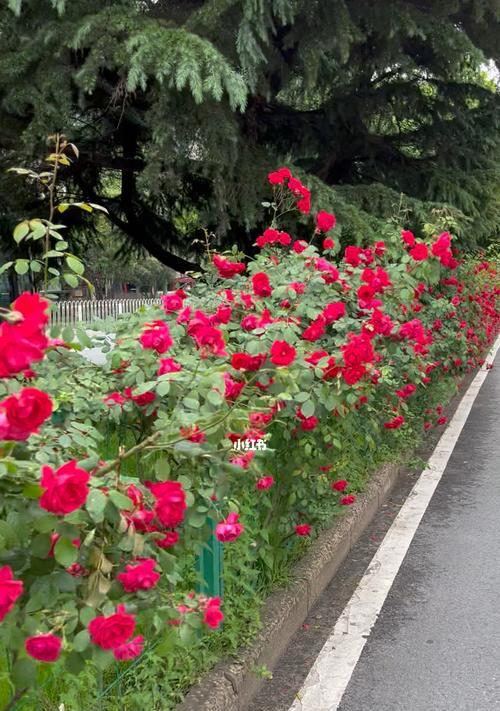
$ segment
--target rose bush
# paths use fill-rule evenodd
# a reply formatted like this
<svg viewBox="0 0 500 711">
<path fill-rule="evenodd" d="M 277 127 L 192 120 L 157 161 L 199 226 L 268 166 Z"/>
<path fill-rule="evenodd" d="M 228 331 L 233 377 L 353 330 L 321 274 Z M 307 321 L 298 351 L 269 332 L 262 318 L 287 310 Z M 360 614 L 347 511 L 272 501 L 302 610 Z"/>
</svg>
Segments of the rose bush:
<svg viewBox="0 0 500 711">
<path fill-rule="evenodd" d="M 335 237 L 335 216 L 319 211 L 309 234 L 297 240 L 275 223 L 255 240 L 260 253 L 246 264 L 238 253 L 207 256 L 206 271 L 183 288 L 164 296 L 161 305 L 119 320 L 115 344 L 103 369 L 82 361 L 72 340 L 47 331 L 49 304 L 37 295 L 23 294 L 12 306 L 0 328 L 0 438 L 0 643 L 5 661 L 0 691 L 5 704 L 47 681 L 47 664 L 64 665 L 65 673 L 77 675 L 92 665 L 100 670 L 138 657 L 152 647 L 166 658 L 214 633 L 237 600 L 197 595 L 193 563 L 212 530 L 225 547 L 243 546 L 260 578 L 273 578 L 278 563 L 289 559 L 318 526 L 354 502 L 360 482 L 348 460 L 353 449 L 361 451 L 367 468 L 421 417 L 425 430 L 443 423 L 441 409 L 428 407 L 441 382 L 476 367 L 499 330 L 498 287 L 494 265 L 479 260 L 462 261 L 448 232 L 419 242 L 409 231 L 397 232 L 391 226 L 371 244 L 340 249 Z M 311 212 L 311 193 L 284 167 L 268 176 L 274 192 L 273 213 Z M 251 441 L 264 440 L 266 449 L 252 448 Z"/>
</svg>

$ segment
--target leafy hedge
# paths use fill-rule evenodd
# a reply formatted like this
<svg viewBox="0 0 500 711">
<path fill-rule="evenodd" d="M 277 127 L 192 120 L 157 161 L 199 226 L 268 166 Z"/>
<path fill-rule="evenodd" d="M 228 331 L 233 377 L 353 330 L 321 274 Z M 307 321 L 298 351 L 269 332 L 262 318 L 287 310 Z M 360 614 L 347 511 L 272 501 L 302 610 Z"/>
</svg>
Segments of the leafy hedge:
<svg viewBox="0 0 500 711">
<path fill-rule="evenodd" d="M 69 331 L 47 335 L 47 303 L 37 295 L 23 294 L 4 315 L 0 333 L 0 372 L 3 394 L 0 403 L 0 616 L 0 701 L 5 706 L 56 708 L 62 699 L 73 709 L 94 707 L 134 709 L 147 702 L 153 708 L 166 708 L 218 653 L 236 648 L 258 625 L 257 602 L 276 582 L 283 582 L 288 566 L 319 527 L 353 503 L 368 473 L 403 447 L 421 430 L 445 424 L 441 408 L 455 377 L 477 366 L 498 331 L 498 285 L 494 265 L 478 260 L 461 261 L 447 232 L 419 244 L 409 231 L 397 232 L 391 224 L 368 249 L 350 245 L 341 255 L 334 236 L 335 216 L 319 212 L 309 235 L 296 239 L 278 229 L 281 216 L 296 209 L 309 214 L 310 192 L 284 168 L 269 175 L 273 191 L 270 227 L 257 241 L 261 253 L 248 263 L 241 254 L 216 255 L 207 247 L 206 270 L 164 297 L 161 308 L 140 311 L 117 321 L 114 347 L 102 369 L 83 361 Z M 225 551 L 225 600 L 194 592 L 200 582 L 194 565 L 213 528 Z"/>
</svg>

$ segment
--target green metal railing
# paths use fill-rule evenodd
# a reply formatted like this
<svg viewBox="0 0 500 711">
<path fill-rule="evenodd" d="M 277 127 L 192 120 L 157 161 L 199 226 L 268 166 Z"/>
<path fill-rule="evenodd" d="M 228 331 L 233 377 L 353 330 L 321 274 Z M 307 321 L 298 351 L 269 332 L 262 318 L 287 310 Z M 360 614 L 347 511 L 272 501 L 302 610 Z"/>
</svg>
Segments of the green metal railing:
<svg viewBox="0 0 500 711">
<path fill-rule="evenodd" d="M 199 581 L 197 587 L 197 592 L 204 594 L 210 597 L 222 597 L 224 592 L 223 585 L 223 548 L 221 543 L 217 539 L 215 535 L 215 530 L 216 522 L 211 517 L 207 517 L 207 522 L 210 532 L 208 538 L 196 560 L 196 569 L 199 575 Z"/>
</svg>

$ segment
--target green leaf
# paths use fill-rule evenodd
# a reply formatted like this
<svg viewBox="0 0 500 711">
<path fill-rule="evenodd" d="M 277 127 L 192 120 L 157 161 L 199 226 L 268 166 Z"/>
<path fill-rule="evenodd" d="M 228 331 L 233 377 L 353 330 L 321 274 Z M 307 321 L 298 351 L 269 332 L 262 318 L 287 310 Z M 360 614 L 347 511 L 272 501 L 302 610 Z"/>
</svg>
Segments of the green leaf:
<svg viewBox="0 0 500 711">
<path fill-rule="evenodd" d="M 73 288 L 76 288 L 78 285 L 78 279 L 74 274 L 68 273 L 63 273 L 63 278 L 66 283 Z"/>
<path fill-rule="evenodd" d="M 92 341 L 86 333 L 81 329 L 76 328 L 78 329 L 75 329 L 75 333 L 78 340 L 81 345 L 86 348 L 91 348 L 93 347 L 93 343 Z"/>
<path fill-rule="evenodd" d="M 17 274 L 22 275 L 26 274 L 28 272 L 29 266 L 29 261 L 26 259 L 19 259 L 15 261 L 14 268 Z"/>
<path fill-rule="evenodd" d="M 90 643 L 90 637 L 88 632 L 86 629 L 81 631 L 74 637 L 73 642 L 73 647 L 76 652 L 83 652 L 87 648 Z"/>
<path fill-rule="evenodd" d="M 170 383 L 167 381 L 161 381 L 156 388 L 156 392 L 159 397 L 164 396 L 168 394 L 170 389 Z"/>
<path fill-rule="evenodd" d="M 39 273 L 42 269 L 42 265 L 40 261 L 36 260 L 32 260 L 30 263 L 30 267 L 31 271 L 35 273 Z"/>
<path fill-rule="evenodd" d="M 11 267 L 14 263 L 13 261 L 9 261 L 5 263 L 0 267 L 0 274 L 4 273 L 5 271 Z"/>
<path fill-rule="evenodd" d="M 17 689 L 24 689 L 35 685 L 36 681 L 37 669 L 35 661 L 32 659 L 28 659 L 24 658 L 17 661 L 14 666 L 11 673 L 11 677 Z"/>
<path fill-rule="evenodd" d="M 109 498 L 113 503 L 119 510 L 129 510 L 133 509 L 133 504 L 129 497 L 116 490 L 110 490 L 108 493 Z"/>
<path fill-rule="evenodd" d="M 86 508 L 94 522 L 99 523 L 104 520 L 104 511 L 107 501 L 107 497 L 100 490 L 94 489 L 89 492 L 86 503 Z"/>
<path fill-rule="evenodd" d="M 19 244 L 26 236 L 30 231 L 30 229 L 28 221 L 23 221 L 14 227 L 13 235 L 15 242 Z"/>
<path fill-rule="evenodd" d="M 54 557 L 59 564 L 66 568 L 76 561 L 78 557 L 78 548 L 72 544 L 71 540 L 65 537 L 61 537 L 57 542 L 54 549 Z"/>
<path fill-rule="evenodd" d="M 71 256 L 67 256 L 65 261 L 69 268 L 75 273 L 79 275 L 83 274 L 84 270 L 84 265 L 80 260 L 75 257 Z"/>
<path fill-rule="evenodd" d="M 315 406 L 312 400 L 307 400 L 301 407 L 301 411 L 305 418 L 306 417 L 310 417 L 314 415 L 315 410 Z"/>
<path fill-rule="evenodd" d="M 216 406 L 220 406 L 223 402 L 223 398 L 220 392 L 219 392 L 215 390 L 210 390 L 207 394 L 207 400 L 212 404 Z"/>
<path fill-rule="evenodd" d="M 30 549 L 31 547 L 31 554 L 37 558 L 45 559 L 47 556 L 51 547 L 51 538 L 48 532 L 46 533 L 41 533 L 37 535 L 32 539 Z"/>
<path fill-rule="evenodd" d="M 35 221 L 38 222 L 32 231 L 29 239 L 36 240 L 43 238 L 46 235 L 47 231 L 47 227 L 42 223 L 39 221 Z M 33 226 L 33 222 L 32 220 L 32 224 Z"/>
<path fill-rule="evenodd" d="M 58 241 L 55 245 L 55 250 L 59 251 L 63 251 L 67 249 L 68 247 L 68 243 L 65 241 Z"/>
<path fill-rule="evenodd" d="M 294 397 L 295 401 L 301 403 L 299 402 L 304 402 L 308 400 L 310 397 L 310 393 L 306 392 L 298 392 Z"/>
<path fill-rule="evenodd" d="M 192 645 L 196 639 L 196 634 L 195 630 L 188 625 L 184 624 L 180 627 L 179 636 L 180 640 L 183 646 L 187 647 Z"/>
</svg>

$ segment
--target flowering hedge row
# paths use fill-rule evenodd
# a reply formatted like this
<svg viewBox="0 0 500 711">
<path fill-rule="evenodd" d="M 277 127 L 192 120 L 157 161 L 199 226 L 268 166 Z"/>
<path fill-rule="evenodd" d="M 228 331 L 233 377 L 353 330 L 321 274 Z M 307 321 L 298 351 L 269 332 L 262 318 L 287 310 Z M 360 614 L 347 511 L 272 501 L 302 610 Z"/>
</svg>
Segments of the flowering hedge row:
<svg viewBox="0 0 500 711">
<path fill-rule="evenodd" d="M 424 408 L 427 395 L 446 374 L 459 374 L 477 366 L 498 330 L 498 284 L 493 264 L 462 261 L 448 232 L 420 241 L 409 230 L 397 234 L 392 227 L 369 247 L 348 246 L 341 255 L 335 235 L 335 216 L 319 211 L 308 237 L 295 239 L 279 227 L 280 218 L 294 209 L 310 214 L 310 192 L 284 168 L 268 175 L 274 192 L 272 226 L 257 239 L 258 255 L 247 262 L 238 255 L 207 254 L 206 272 L 163 297 L 161 308 L 139 312 L 117 323 L 116 343 L 103 369 L 82 361 L 68 332 L 47 334 L 48 303 L 37 294 L 24 294 L 14 302 L 0 327 L 0 490 L 0 638 L 5 672 L 0 683 L 0 699 L 18 698 L 47 679 L 48 663 L 64 664 L 67 673 L 79 674 L 90 661 L 101 668 L 138 657 L 149 644 L 166 657 L 216 631 L 234 601 L 196 594 L 193 559 L 208 538 L 207 518 L 214 519 L 216 537 L 226 546 L 245 535 L 256 566 L 269 565 L 298 538 L 309 536 L 319 520 L 318 509 L 325 506 L 332 515 L 357 498 L 348 476 L 338 476 L 345 442 L 360 440 L 373 452 L 385 436 L 397 437 L 414 411 Z M 425 412 L 425 429 L 445 423 L 439 407 Z M 241 515 L 242 504 L 252 509 L 252 517 Z M 253 439 L 266 445 L 247 447 Z"/>
</svg>

